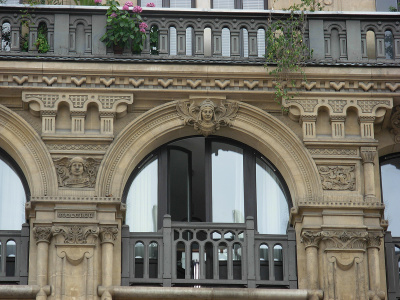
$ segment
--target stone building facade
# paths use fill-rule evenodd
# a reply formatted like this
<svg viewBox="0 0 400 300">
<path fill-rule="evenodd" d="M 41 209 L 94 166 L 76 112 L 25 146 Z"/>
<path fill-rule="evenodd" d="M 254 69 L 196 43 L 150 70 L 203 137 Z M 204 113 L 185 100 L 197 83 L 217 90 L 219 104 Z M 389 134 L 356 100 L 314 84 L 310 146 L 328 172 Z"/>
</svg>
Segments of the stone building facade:
<svg viewBox="0 0 400 300">
<path fill-rule="evenodd" d="M 57 6 L 36 7 L 27 17 L 21 12 L 22 6 L 0 5 L 0 24 L 10 23 L 11 44 L 0 52 L 0 138 L 1 158 L 16 169 L 27 191 L 26 222 L 21 231 L 1 231 L 0 299 L 187 299 L 195 297 L 209 299 L 393 299 L 400 294 L 397 243 L 389 233 L 381 191 L 380 158 L 399 152 L 400 56 L 400 13 L 377 12 L 375 1 L 363 1 L 355 7 L 352 1 L 325 1 L 326 11 L 310 14 L 305 38 L 314 52 L 314 58 L 305 68 L 306 82 L 299 76 L 292 91 L 293 98 L 279 104 L 274 101 L 274 82 L 263 66 L 262 45 L 259 34 L 270 11 L 213 10 L 207 1 L 198 1 L 196 9 L 149 8 L 142 13 L 147 23 L 157 25 L 159 32 L 159 55 L 151 55 L 148 40 L 142 55 L 132 55 L 127 48 L 122 55 L 115 54 L 98 40 L 105 30 L 105 8 Z M 126 205 L 126 194 L 132 179 L 151 154 L 167 144 L 190 137 L 204 137 L 236 143 L 266 159 L 280 175 L 288 193 L 290 215 L 287 233 L 283 235 L 260 234 L 257 230 L 257 216 L 246 212 L 247 218 L 236 224 L 176 222 L 168 215 L 158 215 L 158 231 L 151 233 L 131 232 L 125 221 L 133 210 Z M 239 244 L 241 261 L 239 275 L 235 278 L 235 259 L 228 253 L 226 278 L 221 277 L 216 231 L 230 252 Z M 193 241 L 198 244 L 200 276 L 193 275 L 194 266 L 185 268 L 183 278 L 176 272 L 177 252 L 186 260 L 186 266 L 192 265 Z M 44 55 L 35 51 L 34 42 L 40 22 L 47 24 L 50 51 Z M 15 271 L 12 277 L 6 275 L 6 244 L 10 240 L 16 241 Z M 29 52 L 21 52 L 20 20 L 32 17 L 29 33 Z M 207 243 L 215 250 L 213 275 L 205 274 Z M 223 28 L 230 29 L 228 55 L 224 55 L 220 50 Z M 187 27 L 192 27 L 192 53 L 188 53 Z M 268 265 L 261 264 L 261 249 L 269 249 Z M 155 244 L 157 249 L 156 262 L 151 260 L 150 249 Z M 246 28 L 248 45 L 245 51 L 242 28 Z M 139 258 L 137 244 L 146 250 Z M 209 118 L 202 111 L 211 109 Z M 275 258 L 276 250 L 283 255 Z M 212 28 L 207 38 L 206 28 Z"/>
</svg>

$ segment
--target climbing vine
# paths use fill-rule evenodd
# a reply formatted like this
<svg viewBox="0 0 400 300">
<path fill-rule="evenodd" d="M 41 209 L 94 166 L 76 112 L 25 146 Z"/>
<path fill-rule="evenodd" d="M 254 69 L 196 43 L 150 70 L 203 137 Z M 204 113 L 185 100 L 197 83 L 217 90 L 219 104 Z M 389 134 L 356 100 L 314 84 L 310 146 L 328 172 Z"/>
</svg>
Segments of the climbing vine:
<svg viewBox="0 0 400 300">
<path fill-rule="evenodd" d="M 270 14 L 268 21 L 268 28 L 266 32 L 266 67 L 272 77 L 273 76 L 275 87 L 275 101 L 281 104 L 283 99 L 287 100 L 294 97 L 289 91 L 295 87 L 296 79 L 301 78 L 306 82 L 306 77 L 303 68 L 308 60 L 312 58 L 312 50 L 310 50 L 304 40 L 304 36 L 307 23 L 307 11 L 323 10 L 320 0 L 300 0 L 300 4 L 295 4 L 286 9 L 283 9 L 290 13 L 280 16 Z M 276 68 L 269 68 L 274 65 Z"/>
</svg>

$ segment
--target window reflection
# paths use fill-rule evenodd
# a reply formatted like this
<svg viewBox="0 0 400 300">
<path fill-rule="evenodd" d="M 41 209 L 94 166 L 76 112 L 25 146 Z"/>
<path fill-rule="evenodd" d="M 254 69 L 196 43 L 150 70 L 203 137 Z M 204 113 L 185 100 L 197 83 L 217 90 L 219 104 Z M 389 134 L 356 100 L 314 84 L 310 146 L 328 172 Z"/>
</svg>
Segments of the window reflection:
<svg viewBox="0 0 400 300">
<path fill-rule="evenodd" d="M 0 158 L 0 230 L 20 230 L 22 225 L 25 221 L 25 204 L 26 198 L 24 189 L 21 181 L 17 174 L 4 162 Z"/>
</svg>

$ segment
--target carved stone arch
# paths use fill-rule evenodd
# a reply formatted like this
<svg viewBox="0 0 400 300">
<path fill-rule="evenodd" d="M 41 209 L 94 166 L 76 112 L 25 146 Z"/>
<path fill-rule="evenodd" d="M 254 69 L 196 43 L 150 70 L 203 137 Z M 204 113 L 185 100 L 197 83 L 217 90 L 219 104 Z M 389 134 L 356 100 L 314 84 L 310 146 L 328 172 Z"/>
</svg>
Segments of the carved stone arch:
<svg viewBox="0 0 400 300">
<path fill-rule="evenodd" d="M 222 127 L 215 134 L 221 136 L 231 138 L 244 143 L 254 148 L 264 155 L 278 168 L 289 188 L 294 206 L 297 206 L 298 201 L 310 201 L 320 198 L 322 194 L 322 190 L 317 169 L 309 153 L 297 136 L 287 127 L 278 120 L 262 110 L 242 102 L 238 102 L 238 110 L 235 118 L 230 127 Z M 145 156 L 158 147 L 172 140 L 197 134 L 193 127 L 186 125 L 177 111 L 177 102 L 170 102 L 152 109 L 131 122 L 118 136 L 107 152 L 101 164 L 96 189 L 98 197 L 112 195 L 116 197 L 121 197 L 125 186 L 131 173 L 137 165 Z"/>
<path fill-rule="evenodd" d="M 37 132 L 32 129 L 30 125 L 18 115 L 0 104 L 0 142 L 1 146 L 15 161 L 19 166 L 24 174 L 29 185 L 31 196 L 39 196 L 54 195 L 57 189 L 56 174 L 49 152 L 40 138 Z"/>
</svg>

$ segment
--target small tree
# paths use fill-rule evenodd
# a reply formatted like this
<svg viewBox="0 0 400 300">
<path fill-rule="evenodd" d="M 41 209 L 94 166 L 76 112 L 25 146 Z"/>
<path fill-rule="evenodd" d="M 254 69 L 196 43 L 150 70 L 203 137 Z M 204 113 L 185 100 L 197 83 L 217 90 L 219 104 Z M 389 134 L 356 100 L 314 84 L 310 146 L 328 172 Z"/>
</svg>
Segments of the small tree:
<svg viewBox="0 0 400 300">
<path fill-rule="evenodd" d="M 280 17 L 273 16 L 271 12 L 268 22 L 268 28 L 266 32 L 266 64 L 267 70 L 272 64 L 276 67 L 268 73 L 273 76 L 275 83 L 275 101 L 281 104 L 282 99 L 289 99 L 294 96 L 289 94 L 290 88 L 295 87 L 295 81 L 300 75 L 306 82 L 306 77 L 303 68 L 308 60 L 312 58 L 312 50 L 309 49 L 304 40 L 304 34 L 306 29 L 307 11 L 322 10 L 323 7 L 319 0 L 301 0 L 299 4 L 295 4 L 286 9 L 291 14 Z"/>
</svg>

